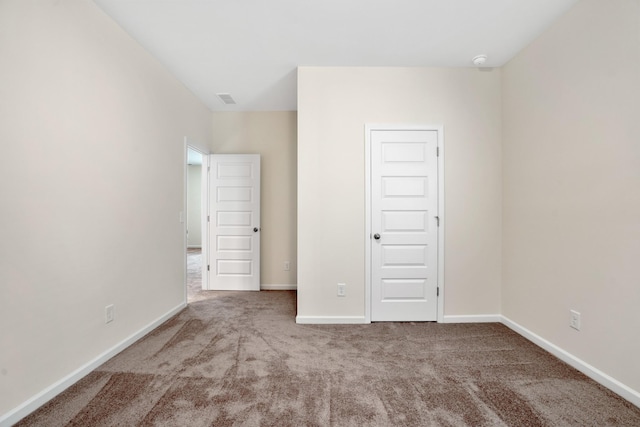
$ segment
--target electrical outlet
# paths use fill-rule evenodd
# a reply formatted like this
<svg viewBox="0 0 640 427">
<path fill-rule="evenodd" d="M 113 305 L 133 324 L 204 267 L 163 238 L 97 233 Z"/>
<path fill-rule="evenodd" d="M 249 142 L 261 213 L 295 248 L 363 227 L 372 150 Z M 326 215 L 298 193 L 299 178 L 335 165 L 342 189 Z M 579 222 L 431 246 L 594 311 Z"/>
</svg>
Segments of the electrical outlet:
<svg viewBox="0 0 640 427">
<path fill-rule="evenodd" d="M 579 331 L 581 327 L 581 317 L 580 313 L 574 310 L 570 310 L 570 327 L 575 329 Z"/>
<path fill-rule="evenodd" d="M 112 304 L 105 307 L 105 323 L 109 323 L 113 321 L 114 319 L 114 305 Z"/>
<path fill-rule="evenodd" d="M 290 263 L 291 262 L 287 261 L 285 263 L 284 261 L 283 267 L 284 271 L 290 271 Z"/>
<path fill-rule="evenodd" d="M 341 297 L 345 297 L 346 295 L 346 284 L 344 283 L 338 283 L 337 286 L 337 296 Z"/>
</svg>

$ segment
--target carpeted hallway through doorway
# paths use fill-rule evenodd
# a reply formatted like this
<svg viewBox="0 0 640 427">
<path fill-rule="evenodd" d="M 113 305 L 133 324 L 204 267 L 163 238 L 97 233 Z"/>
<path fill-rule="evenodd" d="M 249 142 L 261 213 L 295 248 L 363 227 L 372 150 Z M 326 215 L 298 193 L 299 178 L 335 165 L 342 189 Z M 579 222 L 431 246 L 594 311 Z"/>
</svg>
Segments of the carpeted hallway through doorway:
<svg viewBox="0 0 640 427">
<path fill-rule="evenodd" d="M 202 290 L 202 252 L 201 248 L 187 248 L 187 299 L 188 303 L 198 301 L 206 298 L 207 293 Z"/>
</svg>

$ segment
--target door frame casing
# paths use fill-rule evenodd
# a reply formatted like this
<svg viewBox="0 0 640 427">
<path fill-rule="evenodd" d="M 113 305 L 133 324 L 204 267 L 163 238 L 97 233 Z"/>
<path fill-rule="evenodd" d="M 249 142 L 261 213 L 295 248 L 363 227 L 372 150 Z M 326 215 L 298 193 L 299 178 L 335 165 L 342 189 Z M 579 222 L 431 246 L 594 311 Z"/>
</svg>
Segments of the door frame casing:
<svg viewBox="0 0 640 427">
<path fill-rule="evenodd" d="M 446 222 L 444 208 L 444 134 L 443 125 L 420 125 L 398 124 L 365 124 L 365 234 L 365 323 L 371 323 L 372 287 L 371 278 L 372 274 L 371 245 L 372 240 L 371 195 L 371 132 L 376 131 L 436 131 L 438 152 L 437 162 L 438 168 L 438 210 L 437 214 L 439 218 L 438 237 L 437 285 L 439 289 L 437 305 L 437 323 L 444 323 L 444 297 L 445 293 L 444 278 L 444 246 L 445 226 Z"/>
<path fill-rule="evenodd" d="M 209 239 L 209 229 L 210 225 L 209 210 L 209 183 L 210 157 L 211 151 L 203 155 L 202 171 L 201 176 L 202 204 L 201 208 L 202 222 L 201 229 L 202 235 L 201 239 L 202 243 L 201 260 L 202 260 L 201 264 L 202 290 L 209 290 L 210 286 L 210 272 L 208 268 L 209 250 L 210 252 Z"/>
</svg>

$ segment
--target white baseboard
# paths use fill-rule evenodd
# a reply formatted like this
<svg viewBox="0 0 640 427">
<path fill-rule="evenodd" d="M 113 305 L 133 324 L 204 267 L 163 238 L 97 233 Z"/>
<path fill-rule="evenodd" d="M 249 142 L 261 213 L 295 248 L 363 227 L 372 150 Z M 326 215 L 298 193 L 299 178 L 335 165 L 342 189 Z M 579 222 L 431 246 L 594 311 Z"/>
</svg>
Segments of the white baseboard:
<svg viewBox="0 0 640 427">
<path fill-rule="evenodd" d="M 297 285 L 295 284 L 261 284 L 260 287 L 261 290 L 297 290 Z"/>
<path fill-rule="evenodd" d="M 364 316 L 296 316 L 296 323 L 299 324 L 363 324 L 368 323 Z"/>
<path fill-rule="evenodd" d="M 636 406 L 640 407 L 640 392 L 633 389 L 601 371 L 559 347 L 504 316 L 502 316 L 501 322 L 514 331 L 555 356 L 566 363 L 583 373 L 592 379 L 630 402 Z"/>
<path fill-rule="evenodd" d="M 114 356 L 128 347 L 186 307 L 186 303 L 183 302 L 130 336 L 63 378 L 32 397 L 17 407 L 6 413 L 0 416 L 0 426 L 10 426 L 16 423 L 65 390 L 77 382 Z"/>
<path fill-rule="evenodd" d="M 502 320 L 502 316 L 498 314 L 494 314 L 490 315 L 454 315 L 444 316 L 443 323 L 500 323 Z"/>
</svg>

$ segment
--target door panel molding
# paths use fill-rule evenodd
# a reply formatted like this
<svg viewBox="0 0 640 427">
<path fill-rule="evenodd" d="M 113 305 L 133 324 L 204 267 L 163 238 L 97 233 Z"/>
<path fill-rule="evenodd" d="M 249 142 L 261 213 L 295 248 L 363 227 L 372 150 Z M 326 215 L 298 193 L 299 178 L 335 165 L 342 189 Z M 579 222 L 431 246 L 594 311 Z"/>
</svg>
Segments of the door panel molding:
<svg viewBox="0 0 640 427">
<path fill-rule="evenodd" d="M 372 249 L 373 233 L 378 231 L 372 230 L 372 169 L 371 165 L 372 153 L 372 133 L 378 131 L 435 131 L 437 135 L 437 175 L 438 207 L 435 213 L 439 227 L 437 229 L 437 285 L 438 289 L 437 306 L 437 322 L 444 322 L 444 298 L 445 294 L 444 265 L 445 216 L 444 205 L 444 131 L 442 125 L 367 124 L 365 125 L 365 251 L 365 320 L 368 324 L 372 319 Z M 410 212 L 405 212 L 407 218 L 403 218 L 398 212 L 389 211 L 385 213 L 389 221 L 388 226 L 394 228 L 411 226 L 412 229 L 427 227 L 429 218 L 421 218 L 418 211 Z M 411 188 L 400 189 L 392 179 L 386 178 L 387 185 L 384 189 L 391 198 L 397 193 L 400 197 L 418 196 L 429 190 L 428 180 L 421 181 L 413 176 Z M 382 144 L 382 149 L 389 160 L 393 160 L 395 154 L 400 155 L 400 149 L 414 151 L 416 161 L 423 161 L 426 155 L 418 144 L 414 148 L 408 143 L 400 143 L 403 147 Z M 407 176 L 400 166 L 393 174 L 393 178 Z"/>
<path fill-rule="evenodd" d="M 208 238 L 209 256 L 206 261 L 208 268 L 208 290 L 260 290 L 260 154 L 211 154 L 209 158 L 209 234 Z"/>
</svg>

